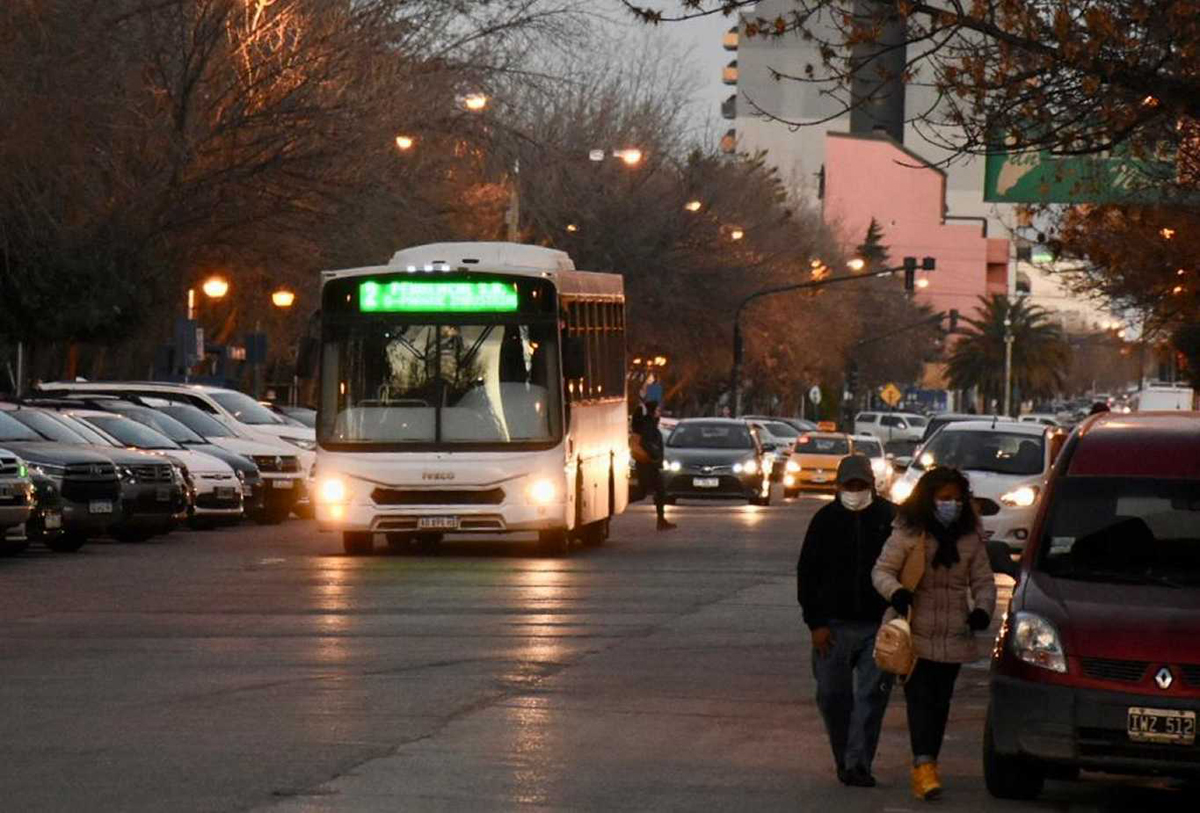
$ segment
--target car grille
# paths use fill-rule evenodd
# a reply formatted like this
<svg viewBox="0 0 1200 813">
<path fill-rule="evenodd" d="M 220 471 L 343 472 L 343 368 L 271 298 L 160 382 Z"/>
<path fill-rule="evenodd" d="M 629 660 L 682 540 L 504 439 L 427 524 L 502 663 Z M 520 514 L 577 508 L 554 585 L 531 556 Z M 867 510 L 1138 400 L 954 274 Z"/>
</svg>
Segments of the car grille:
<svg viewBox="0 0 1200 813">
<path fill-rule="evenodd" d="M 174 512 L 175 500 L 173 495 L 173 499 L 165 501 L 158 500 L 155 493 L 139 495 L 136 499 L 123 501 L 123 505 L 127 514 L 169 514 Z"/>
<path fill-rule="evenodd" d="M 17 506 L 23 506 L 27 504 L 27 495 L 25 490 L 21 489 L 12 493 L 7 497 L 0 497 L 0 506 L 8 507 Z"/>
<path fill-rule="evenodd" d="M 373 500 L 377 505 L 398 506 L 421 505 L 498 505 L 504 501 L 505 493 L 499 488 L 484 490 L 416 490 L 392 489 L 377 487 L 371 494 Z"/>
<path fill-rule="evenodd" d="M 74 502 L 84 502 L 92 500 L 115 500 L 120 498 L 120 486 L 114 475 L 111 480 L 81 481 L 82 480 L 65 479 L 62 488 L 62 498 Z"/>
<path fill-rule="evenodd" d="M 1177 745 L 1130 742 L 1127 731 L 1123 729 L 1080 727 L 1077 731 L 1078 750 L 1081 757 L 1164 761 L 1174 763 L 1185 763 L 1200 764 L 1200 748 L 1182 748 Z"/>
<path fill-rule="evenodd" d="M 14 476 L 18 473 L 19 469 L 17 458 L 8 456 L 4 456 L 0 458 L 0 475 Z"/>
<path fill-rule="evenodd" d="M 733 469 L 732 465 L 717 465 L 713 466 L 691 465 L 686 465 L 682 467 L 681 471 L 694 474 L 707 475 L 718 475 L 727 473 L 731 473 Z"/>
<path fill-rule="evenodd" d="M 206 509 L 235 509 L 241 507 L 242 503 L 239 497 L 217 497 L 214 492 L 197 495 L 195 502 L 196 507 Z"/>
<path fill-rule="evenodd" d="M 1181 666 L 1185 682 L 1194 687 L 1200 687 L 1200 665 L 1186 664 Z"/>
<path fill-rule="evenodd" d="M 276 473 L 292 473 L 300 471 L 300 465 L 297 457 L 284 455 L 277 456 L 265 455 L 255 455 L 253 460 L 261 472 Z"/>
<path fill-rule="evenodd" d="M 146 464 L 131 467 L 136 480 L 140 483 L 170 483 L 173 479 L 172 467 L 168 464 Z"/>
<path fill-rule="evenodd" d="M 1095 658 L 1081 658 L 1082 670 L 1086 676 L 1093 679 L 1132 683 L 1137 683 L 1142 679 L 1149 665 L 1148 661 L 1135 661 Z"/>
<path fill-rule="evenodd" d="M 65 478 L 77 480 L 90 480 L 94 481 L 115 480 L 116 476 L 115 466 L 111 463 L 88 463 L 86 464 L 70 464 L 65 467 Z"/>
</svg>

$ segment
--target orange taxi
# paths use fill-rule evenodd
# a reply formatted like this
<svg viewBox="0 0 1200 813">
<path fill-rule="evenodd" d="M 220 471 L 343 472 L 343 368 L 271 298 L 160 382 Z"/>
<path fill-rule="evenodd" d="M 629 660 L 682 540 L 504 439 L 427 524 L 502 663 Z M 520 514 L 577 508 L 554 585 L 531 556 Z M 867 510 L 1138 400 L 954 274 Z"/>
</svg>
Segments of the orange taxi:
<svg viewBox="0 0 1200 813">
<path fill-rule="evenodd" d="M 803 490 L 836 491 L 836 473 L 841 460 L 853 452 L 850 437 L 844 433 L 819 431 L 805 433 L 798 437 L 786 465 L 783 481 L 784 497 L 793 497 Z"/>
</svg>

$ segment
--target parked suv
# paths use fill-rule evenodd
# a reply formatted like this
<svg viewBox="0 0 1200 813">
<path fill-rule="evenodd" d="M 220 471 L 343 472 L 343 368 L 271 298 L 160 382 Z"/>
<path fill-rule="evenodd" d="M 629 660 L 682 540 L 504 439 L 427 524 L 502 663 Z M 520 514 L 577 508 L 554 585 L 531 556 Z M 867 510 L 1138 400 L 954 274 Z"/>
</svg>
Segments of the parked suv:
<svg viewBox="0 0 1200 813">
<path fill-rule="evenodd" d="M 0 447 L 0 552 L 14 552 L 28 544 L 25 540 L 24 525 L 34 510 L 34 487 L 27 468 L 23 461 L 13 452 Z"/>
<path fill-rule="evenodd" d="M 45 528 L 56 533 L 39 534 L 40 528 L 29 527 L 31 539 L 41 541 L 55 551 L 77 551 L 89 538 L 102 535 L 120 518 L 121 487 L 116 466 L 109 458 L 83 447 L 47 442 L 32 430 L 0 410 L 0 445 L 18 454 L 35 473 L 51 482 L 61 501 L 61 530 Z"/>
<path fill-rule="evenodd" d="M 863 412 L 856 415 L 853 434 L 870 434 L 886 444 L 896 441 L 916 442 L 921 439 L 927 422 L 926 418 L 915 413 L 895 412 Z"/>
<path fill-rule="evenodd" d="M 1197 717 L 1200 712 L 1200 413 L 1101 414 L 1088 419 L 1068 440 L 1055 465 L 1030 542 L 1018 567 L 999 550 L 989 550 L 996 566 L 1018 580 L 994 650 L 983 749 L 984 774 L 989 792 L 1000 798 L 1032 798 L 1041 791 L 1045 777 L 1076 776 L 1079 770 L 1192 777 L 1200 775 Z"/>
</svg>

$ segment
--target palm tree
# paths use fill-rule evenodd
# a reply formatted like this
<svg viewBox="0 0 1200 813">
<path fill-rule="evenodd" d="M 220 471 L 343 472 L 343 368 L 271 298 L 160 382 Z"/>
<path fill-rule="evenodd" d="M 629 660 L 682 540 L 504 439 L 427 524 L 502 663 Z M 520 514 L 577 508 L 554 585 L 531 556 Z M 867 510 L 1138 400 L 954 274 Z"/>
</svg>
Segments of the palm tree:
<svg viewBox="0 0 1200 813">
<path fill-rule="evenodd" d="M 1013 339 L 1012 352 L 1012 385 L 1022 398 L 1049 398 L 1060 392 L 1065 382 L 1070 359 L 1070 349 L 1059 327 L 1050 320 L 1050 313 L 1042 307 L 1030 304 L 1022 296 L 1011 302 L 1007 296 L 994 294 L 980 299 L 975 318 L 963 318 L 969 326 L 953 349 L 948 364 L 948 374 L 952 386 L 957 389 L 976 387 L 987 402 L 1004 400 L 1005 320 L 1010 320 Z"/>
</svg>

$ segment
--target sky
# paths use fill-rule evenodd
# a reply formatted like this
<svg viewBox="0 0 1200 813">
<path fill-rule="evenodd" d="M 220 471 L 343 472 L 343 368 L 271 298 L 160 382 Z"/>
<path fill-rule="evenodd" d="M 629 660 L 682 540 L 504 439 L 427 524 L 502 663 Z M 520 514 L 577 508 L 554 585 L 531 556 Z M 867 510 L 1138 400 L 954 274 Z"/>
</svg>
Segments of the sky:
<svg viewBox="0 0 1200 813">
<path fill-rule="evenodd" d="M 724 51 L 721 42 L 723 35 L 734 23 L 734 18 L 715 14 L 705 17 L 681 22 L 663 23 L 653 29 L 655 35 L 668 40 L 685 54 L 699 81 L 696 103 L 696 117 L 701 123 L 707 118 L 719 120 L 721 102 L 735 91 L 721 81 L 722 69 L 737 53 Z M 642 5 L 661 9 L 669 14 L 682 8 L 676 0 L 638 0 Z M 633 19 L 620 0 L 605 0 L 612 9 L 614 18 L 624 21 Z"/>
</svg>

